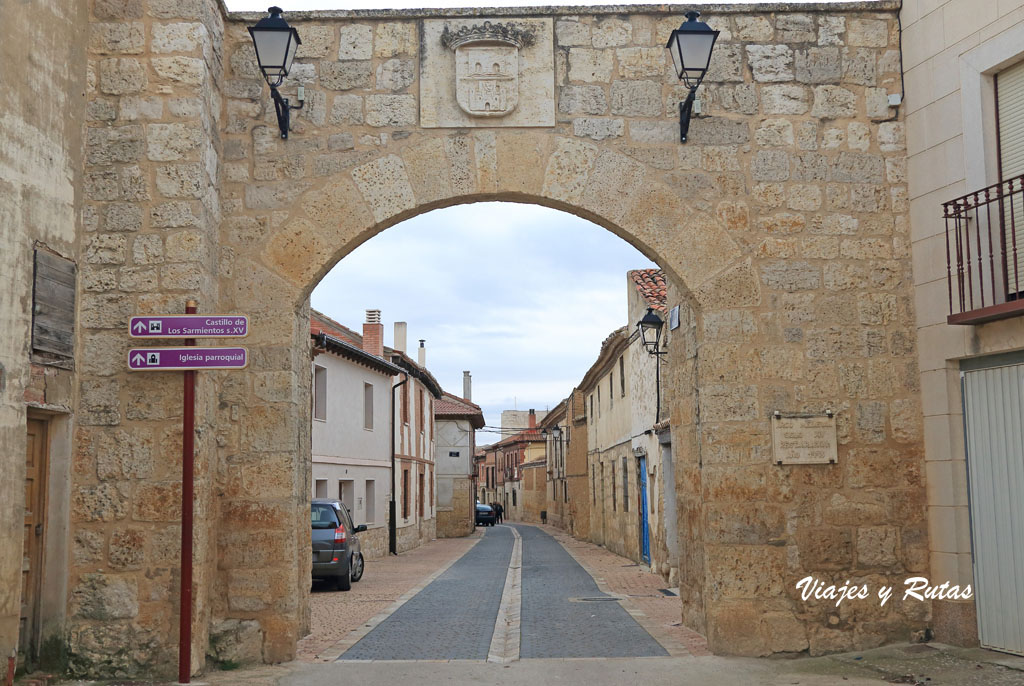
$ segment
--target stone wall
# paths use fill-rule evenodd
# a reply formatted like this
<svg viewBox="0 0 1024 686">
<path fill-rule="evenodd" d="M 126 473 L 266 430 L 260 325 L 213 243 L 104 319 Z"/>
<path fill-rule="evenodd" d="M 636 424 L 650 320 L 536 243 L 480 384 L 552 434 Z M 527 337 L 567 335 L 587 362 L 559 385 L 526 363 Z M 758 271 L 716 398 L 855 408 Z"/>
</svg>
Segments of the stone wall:
<svg viewBox="0 0 1024 686">
<path fill-rule="evenodd" d="M 75 260 L 82 165 L 80 122 L 84 115 L 85 66 L 80 57 L 85 51 L 86 36 L 82 28 L 88 21 L 84 4 L 47 1 L 3 5 L 0 14 L 4 35 L 18 38 L 0 41 L 0 56 L 13 78 L 5 79 L 4 96 L 0 104 L 0 128 L 4 132 L 0 151 L 0 315 L 0 471 L 4 476 L 0 490 L 0 535 L 5 543 L 0 548 L 0 655 L 6 670 L 8 657 L 17 655 L 22 578 L 26 447 L 26 404 L 50 404 L 50 410 L 65 412 L 71 408 L 73 372 L 31 367 L 33 251 L 37 247 Z M 47 635 L 63 640 L 62 608 L 56 614 L 43 607 L 44 620 L 55 618 L 59 625 L 47 627 Z M 44 587 L 44 593 L 64 590 L 64 579 Z M 68 470 L 66 461 L 54 477 L 66 483 Z M 56 534 L 64 528 L 60 517 L 50 520 Z M 59 555 L 52 563 L 65 567 Z"/>
<path fill-rule="evenodd" d="M 451 484 L 452 490 L 451 507 L 443 511 L 439 505 L 436 512 L 436 520 L 437 536 L 443 538 L 467 536 L 473 532 L 475 520 L 475 499 L 472 478 L 462 478 L 446 477 Z"/>
<path fill-rule="evenodd" d="M 685 92 L 671 73 L 663 45 L 683 17 L 651 9 L 587 8 L 536 10 L 554 32 L 554 125 L 535 128 L 420 128 L 419 44 L 423 22 L 457 15 L 483 20 L 476 10 L 289 15 L 304 40 L 284 95 L 304 84 L 307 101 L 283 141 L 245 29 L 258 15 L 230 15 L 224 23 L 213 0 L 94 4 L 89 72 L 81 322 L 86 365 L 79 388 L 81 425 L 75 475 L 72 646 L 79 672 L 137 675 L 173 665 L 176 591 L 178 388 L 155 374 L 124 374 L 125 320 L 133 312 L 180 311 L 186 297 L 199 298 L 201 311 L 241 312 L 251 317 L 248 371 L 200 375 L 195 664 L 200 665 L 209 627 L 219 650 L 275 661 L 289 658 L 308 623 L 309 373 L 308 294 L 321 276 L 363 241 L 405 218 L 437 207 L 478 200 L 534 202 L 576 213 L 620 235 L 657 262 L 692 308 L 690 348 L 672 339 L 668 379 L 679 512 L 682 618 L 708 635 L 713 651 L 747 654 L 838 650 L 903 639 L 927 621 L 927 605 L 843 610 L 800 601 L 793 584 L 804 575 L 863 577 L 895 584 L 908 572 L 927 572 L 927 557 L 902 124 L 884 99 L 899 83 L 895 4 L 724 7 L 704 18 L 722 31 L 687 145 L 678 144 L 677 104 Z M 769 464 L 771 411 L 820 412 L 838 412 L 840 451 L 837 466 L 779 467 Z M 434 536 L 433 519 L 400 530 L 400 547 Z M 487 10 L 491 20 L 514 19 L 518 10 Z"/>
<path fill-rule="evenodd" d="M 180 542 L 181 444 L 181 375 L 150 373 L 126 376 L 127 318 L 134 313 L 182 313 L 187 299 L 198 300 L 200 313 L 218 311 L 217 261 L 231 250 L 218 247 L 223 18 L 217 1 L 178 2 L 140 0 L 135 2 L 95 2 L 90 17 L 84 126 L 85 162 L 79 312 L 82 352 L 73 495 L 70 612 L 71 673 L 119 676 L 172 673 L 176 660 Z M 218 543 L 217 512 L 233 515 L 235 526 L 258 527 L 271 537 L 270 517 L 278 514 L 252 503 L 271 483 L 250 473 L 229 480 L 214 457 L 218 443 L 233 457 L 239 453 L 238 408 L 217 404 L 212 374 L 198 374 L 197 407 L 193 669 L 203 664 L 209 626 L 218 624 L 228 607 L 209 602 L 218 564 L 227 571 L 237 610 L 272 603 L 276 581 L 265 571 L 258 578 L 239 568 L 261 552 L 253 546 L 240 550 Z M 288 483 L 286 491 L 295 498 L 295 484 Z M 234 500 L 248 489 L 247 501 Z"/>
</svg>

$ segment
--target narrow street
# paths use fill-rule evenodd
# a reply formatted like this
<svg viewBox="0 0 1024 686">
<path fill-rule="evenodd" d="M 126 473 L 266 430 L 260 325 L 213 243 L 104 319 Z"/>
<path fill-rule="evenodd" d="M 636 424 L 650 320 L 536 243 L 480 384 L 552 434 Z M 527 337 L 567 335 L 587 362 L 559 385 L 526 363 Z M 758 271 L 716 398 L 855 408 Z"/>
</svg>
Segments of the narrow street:
<svg viewBox="0 0 1024 686">
<path fill-rule="evenodd" d="M 703 638 L 678 623 L 678 598 L 660 587 L 662 578 L 601 547 L 573 539 L 552 527 L 513 524 L 478 529 L 470 538 L 437 540 L 407 554 L 369 562 L 366 577 L 349 592 L 313 591 L 313 632 L 300 643 L 301 661 L 232 671 L 208 671 L 201 680 L 211 686 L 315 686 L 325 683 L 424 683 L 525 685 L 556 682 L 576 686 L 628 682 L 671 685 L 758 686 L 834 686 L 877 686 L 891 682 L 934 686 L 1018 686 L 1024 682 L 1024 659 L 977 649 L 963 649 L 940 645 L 905 644 L 816 658 L 765 660 L 711 655 Z"/>
<path fill-rule="evenodd" d="M 339 660 L 470 660 L 535 658 L 668 656 L 668 652 L 624 610 L 615 597 L 602 592 L 594 581 L 553 537 L 533 526 L 512 525 L 485 529 L 484 539 L 424 589 L 340 656 Z M 509 605 L 521 607 L 520 639 L 511 642 L 521 646 L 519 651 L 492 650 L 497 635 L 496 622 L 504 601 Z M 521 570 L 521 593 L 504 593 L 509 569 L 514 575 Z M 521 568 L 513 557 L 517 534 L 521 541 Z"/>
</svg>

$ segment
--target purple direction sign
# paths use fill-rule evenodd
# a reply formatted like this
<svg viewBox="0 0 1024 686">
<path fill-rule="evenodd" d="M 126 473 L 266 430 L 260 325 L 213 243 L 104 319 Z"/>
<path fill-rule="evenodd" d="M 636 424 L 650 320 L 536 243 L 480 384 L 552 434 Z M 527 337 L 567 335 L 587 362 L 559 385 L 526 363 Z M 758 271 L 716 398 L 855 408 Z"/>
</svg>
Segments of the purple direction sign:
<svg viewBox="0 0 1024 686">
<path fill-rule="evenodd" d="M 248 334 L 248 318 L 243 315 L 153 315 L 131 317 L 129 327 L 130 337 L 143 338 L 194 338 L 211 337 L 215 338 L 244 337 Z"/>
<path fill-rule="evenodd" d="M 248 350 L 243 347 L 181 347 L 159 348 L 130 348 L 128 358 L 130 371 L 172 371 L 226 369 L 241 369 L 246 367 L 248 362 Z"/>
</svg>

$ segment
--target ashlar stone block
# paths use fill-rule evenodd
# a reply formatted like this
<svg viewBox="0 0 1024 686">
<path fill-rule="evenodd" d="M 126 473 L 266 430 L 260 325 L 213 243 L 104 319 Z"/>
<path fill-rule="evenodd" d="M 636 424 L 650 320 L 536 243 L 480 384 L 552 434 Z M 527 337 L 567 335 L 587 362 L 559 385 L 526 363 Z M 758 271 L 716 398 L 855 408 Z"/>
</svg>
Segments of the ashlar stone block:
<svg viewBox="0 0 1024 686">
<path fill-rule="evenodd" d="M 605 90 L 602 86 L 563 86 L 559 91 L 559 112 L 565 114 L 577 115 L 577 114 L 596 115 L 607 113 L 608 105 Z"/>
<path fill-rule="evenodd" d="M 797 115 L 806 113 L 810 108 L 811 97 L 808 89 L 802 86 L 791 84 L 764 86 L 760 89 L 761 110 L 765 114 L 790 114 Z"/>
<path fill-rule="evenodd" d="M 787 45 L 773 44 L 766 45 L 747 45 L 746 50 L 749 64 L 752 71 L 754 80 L 758 82 L 785 82 L 794 80 L 793 63 L 793 52 Z"/>
<path fill-rule="evenodd" d="M 823 119 L 851 118 L 856 115 L 856 95 L 852 92 L 839 86 L 831 85 L 823 85 L 814 88 L 814 101 L 810 115 Z"/>
<path fill-rule="evenodd" d="M 148 84 L 148 78 L 145 69 L 139 59 L 127 58 L 108 58 L 100 61 L 100 68 L 99 85 L 101 92 L 112 95 L 122 95 L 144 91 Z"/>
<path fill-rule="evenodd" d="M 798 50 L 795 54 L 795 74 L 798 81 L 811 84 L 832 83 L 839 80 L 842 70 L 839 48 L 828 47 L 822 48 L 816 48 L 812 47 L 805 50 Z"/>
<path fill-rule="evenodd" d="M 371 95 L 366 97 L 366 123 L 371 126 L 378 127 L 411 126 L 416 124 L 417 112 L 417 105 L 415 96 L 408 94 L 403 95 Z"/>
<path fill-rule="evenodd" d="M 341 26 L 339 30 L 340 38 L 337 59 L 341 61 L 370 60 L 373 55 L 373 26 L 366 24 L 350 24 Z"/>
<path fill-rule="evenodd" d="M 660 116 L 663 109 L 660 84 L 652 81 L 613 81 L 611 88 L 611 110 L 613 114 L 629 116 L 639 116 L 656 117 Z"/>
<path fill-rule="evenodd" d="M 330 90 L 349 90 L 357 88 L 369 88 L 372 74 L 370 60 L 359 61 L 323 62 L 320 66 L 319 73 L 321 86 Z"/>
<path fill-rule="evenodd" d="M 200 48 L 207 35 L 206 27 L 200 23 L 175 23 L 171 24 L 153 24 L 152 29 L 152 38 L 151 43 L 152 51 L 156 53 L 191 52 Z"/>
<path fill-rule="evenodd" d="M 608 50 L 597 50 L 585 48 L 572 48 L 569 52 L 569 77 L 570 81 L 594 83 L 606 83 L 610 81 L 612 76 L 614 52 Z"/>
</svg>

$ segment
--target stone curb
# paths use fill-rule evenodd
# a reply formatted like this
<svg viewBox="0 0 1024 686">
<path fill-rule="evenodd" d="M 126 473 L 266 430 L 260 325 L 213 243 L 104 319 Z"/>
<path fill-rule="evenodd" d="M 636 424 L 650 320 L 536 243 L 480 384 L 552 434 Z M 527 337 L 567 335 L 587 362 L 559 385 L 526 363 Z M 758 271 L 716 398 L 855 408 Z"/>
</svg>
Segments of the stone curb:
<svg viewBox="0 0 1024 686">
<path fill-rule="evenodd" d="M 518 660 L 520 656 L 521 628 L 522 570 L 522 538 L 514 526 L 501 525 L 511 530 L 514 537 L 514 542 L 495 626 L 488 654 L 487 662 L 504 664 Z"/>
</svg>

